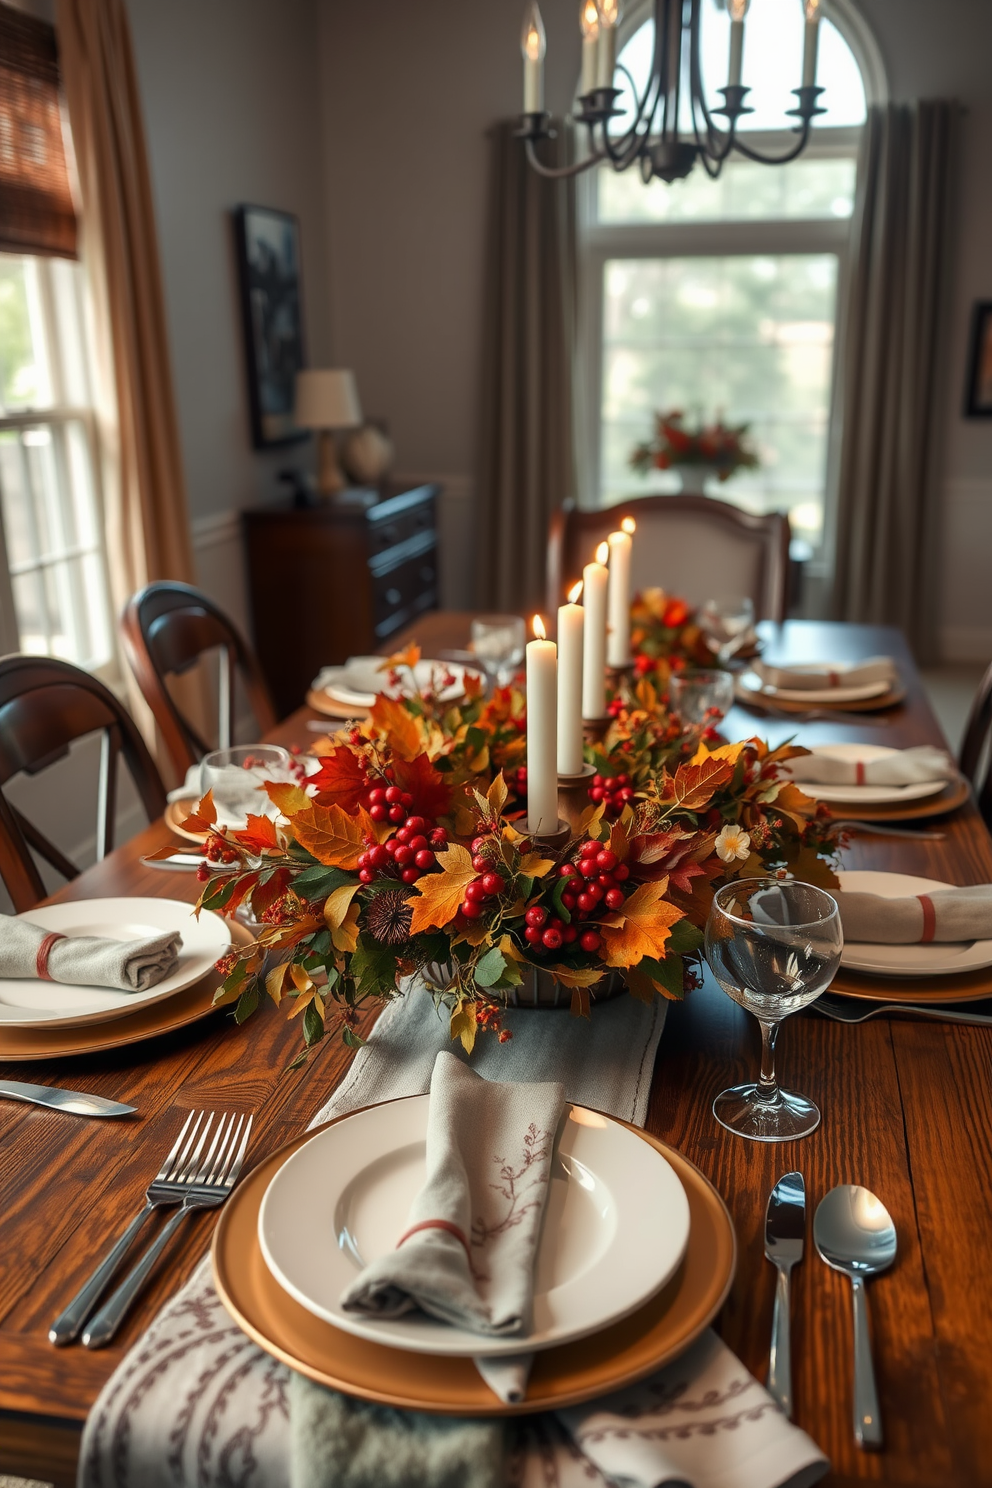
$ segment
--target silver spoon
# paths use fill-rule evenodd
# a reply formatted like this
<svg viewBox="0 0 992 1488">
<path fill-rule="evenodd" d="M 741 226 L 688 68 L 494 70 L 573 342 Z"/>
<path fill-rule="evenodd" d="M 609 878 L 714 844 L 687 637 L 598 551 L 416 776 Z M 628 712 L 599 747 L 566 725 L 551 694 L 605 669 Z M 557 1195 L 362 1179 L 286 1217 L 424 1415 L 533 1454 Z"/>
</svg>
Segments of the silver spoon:
<svg viewBox="0 0 992 1488">
<path fill-rule="evenodd" d="M 881 1201 L 866 1188 L 855 1185 L 837 1185 L 820 1201 L 814 1216 L 814 1240 L 821 1258 L 831 1267 L 849 1276 L 852 1284 L 854 1331 L 854 1435 L 859 1448 L 876 1450 L 882 1447 L 882 1432 L 868 1324 L 868 1310 L 865 1279 L 890 1267 L 896 1257 L 897 1237 L 893 1221 Z"/>
</svg>

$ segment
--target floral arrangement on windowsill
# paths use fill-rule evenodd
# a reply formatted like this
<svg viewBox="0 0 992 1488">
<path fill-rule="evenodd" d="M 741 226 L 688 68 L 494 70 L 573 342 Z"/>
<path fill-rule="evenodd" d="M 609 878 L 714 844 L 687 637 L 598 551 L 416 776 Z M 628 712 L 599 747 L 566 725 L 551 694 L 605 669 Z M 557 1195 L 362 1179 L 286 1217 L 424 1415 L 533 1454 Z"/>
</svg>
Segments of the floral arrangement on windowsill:
<svg viewBox="0 0 992 1488">
<path fill-rule="evenodd" d="M 336 1023 L 347 1043 L 357 1046 L 359 1008 L 397 995 L 399 983 L 416 978 L 449 1014 L 451 1031 L 469 1051 L 483 1029 L 505 1040 L 502 1011 L 529 967 L 541 968 L 571 992 L 573 1013 L 585 1014 L 608 974 L 619 971 L 632 995 L 678 997 L 692 980 L 712 892 L 729 877 L 796 870 L 812 881 L 835 883 L 827 860 L 835 848 L 823 812 L 780 772 L 785 760 L 806 751 L 788 744 L 772 752 L 758 740 L 710 748 L 701 740 L 690 758 L 645 684 L 637 707 L 619 712 L 604 743 L 601 780 L 626 775 L 629 784 L 591 801 L 575 835 L 553 855 L 533 846 L 524 835 L 499 758 L 503 753 L 515 780 L 523 711 L 512 688 L 485 704 L 478 696 L 447 709 L 434 691 L 400 702 L 379 696 L 367 722 L 339 733 L 305 790 L 298 784 L 270 783 L 266 788 L 285 824 L 254 815 L 243 832 L 219 828 L 209 794 L 184 825 L 207 834 L 206 856 L 226 869 L 206 881 L 198 906 L 232 916 L 243 906 L 261 926 L 253 943 L 224 957 L 218 1002 L 236 993 L 235 1019 L 244 1023 L 267 995 L 302 1021 L 303 1059 Z"/>
<path fill-rule="evenodd" d="M 630 455 L 629 462 L 632 468 L 641 473 L 649 473 L 652 469 L 667 470 L 685 466 L 704 467 L 712 471 L 723 483 L 739 470 L 759 468 L 760 462 L 757 451 L 749 438 L 750 424 L 726 425 L 720 417 L 712 424 L 687 425 L 684 413 L 677 409 L 666 413 L 657 412 L 654 416 L 654 433 L 652 438 L 635 446 Z"/>
</svg>

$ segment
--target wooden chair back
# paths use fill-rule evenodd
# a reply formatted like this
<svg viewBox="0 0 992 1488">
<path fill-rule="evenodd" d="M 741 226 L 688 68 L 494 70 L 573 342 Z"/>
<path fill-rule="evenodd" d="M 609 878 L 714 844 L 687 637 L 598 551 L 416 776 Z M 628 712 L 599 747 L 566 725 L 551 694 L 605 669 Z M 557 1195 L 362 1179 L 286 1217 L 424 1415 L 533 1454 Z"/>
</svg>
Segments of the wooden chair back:
<svg viewBox="0 0 992 1488">
<path fill-rule="evenodd" d="M 159 773 L 132 719 L 112 692 L 96 678 L 61 660 L 12 654 L 0 659 L 0 875 L 18 913 L 27 911 L 48 893 L 31 852 L 31 848 L 68 880 L 78 876 L 79 869 L 7 799 L 2 788 L 22 771 L 33 776 L 67 755 L 71 742 L 99 731 L 102 739 L 97 806 L 96 852 L 99 860 L 113 847 L 118 761 L 123 757 L 150 821 L 165 810 L 166 796 Z"/>
<path fill-rule="evenodd" d="M 992 664 L 986 671 L 977 689 L 966 725 L 959 753 L 959 767 L 962 773 L 971 783 L 975 800 L 986 824 L 992 832 Z"/>
<path fill-rule="evenodd" d="M 165 581 L 148 585 L 129 600 L 120 623 L 124 647 L 140 689 L 153 714 L 174 765 L 181 776 L 214 747 L 225 748 L 233 743 L 236 675 L 240 675 L 262 735 L 274 727 L 277 720 L 271 697 L 255 656 L 229 617 L 203 593 L 184 583 Z M 211 745 L 181 710 L 166 681 L 189 671 L 206 652 L 219 651 L 218 722 L 217 746 Z"/>
<path fill-rule="evenodd" d="M 634 498 L 603 509 L 582 512 L 569 502 L 552 517 L 549 532 L 546 605 L 553 615 L 567 588 L 581 576 L 583 566 L 591 560 L 598 545 L 629 515 L 637 522 L 637 536 L 633 547 L 631 577 L 633 592 L 656 585 L 696 606 L 708 599 L 742 595 L 752 597 L 757 619 L 784 620 L 788 597 L 790 528 L 785 514 L 755 515 L 707 496 L 657 495 Z"/>
</svg>

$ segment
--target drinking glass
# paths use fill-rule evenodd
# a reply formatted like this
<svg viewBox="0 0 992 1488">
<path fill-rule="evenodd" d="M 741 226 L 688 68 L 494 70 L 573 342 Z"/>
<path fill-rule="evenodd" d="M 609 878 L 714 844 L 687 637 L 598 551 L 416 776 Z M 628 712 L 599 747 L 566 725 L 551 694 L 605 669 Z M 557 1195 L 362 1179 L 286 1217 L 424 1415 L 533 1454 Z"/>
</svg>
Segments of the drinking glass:
<svg viewBox="0 0 992 1488">
<path fill-rule="evenodd" d="M 672 676 L 669 683 L 669 695 L 671 707 L 684 725 L 704 727 L 719 722 L 731 708 L 734 697 L 734 685 L 731 673 L 717 670 L 699 670 Z"/>
<path fill-rule="evenodd" d="M 508 685 L 524 657 L 526 640 L 525 620 L 520 616 L 507 614 L 477 616 L 471 623 L 472 649 L 477 660 L 482 664 L 493 686 Z"/>
<path fill-rule="evenodd" d="M 276 817 L 279 810 L 269 799 L 263 788 L 265 781 L 292 780 L 289 753 L 281 747 L 268 745 L 244 745 L 209 752 L 201 761 L 200 772 L 201 795 L 212 789 L 218 824 L 237 829 L 245 827 L 248 814 Z"/>
<path fill-rule="evenodd" d="M 773 1055 L 782 1018 L 812 1002 L 828 987 L 839 965 L 843 942 L 838 906 L 829 893 L 799 881 L 762 878 L 737 880 L 723 886 L 714 896 L 705 933 L 705 958 L 724 992 L 758 1018 L 763 1043 L 759 1081 L 726 1089 L 714 1099 L 712 1110 L 721 1125 L 743 1137 L 763 1141 L 784 1141 L 812 1133 L 821 1121 L 818 1107 L 806 1097 L 781 1090 L 776 1080 Z"/>
<path fill-rule="evenodd" d="M 752 600 L 744 595 L 707 600 L 699 611 L 698 620 L 710 648 L 720 660 L 726 661 L 743 646 L 751 634 L 754 624 L 754 608 Z"/>
</svg>

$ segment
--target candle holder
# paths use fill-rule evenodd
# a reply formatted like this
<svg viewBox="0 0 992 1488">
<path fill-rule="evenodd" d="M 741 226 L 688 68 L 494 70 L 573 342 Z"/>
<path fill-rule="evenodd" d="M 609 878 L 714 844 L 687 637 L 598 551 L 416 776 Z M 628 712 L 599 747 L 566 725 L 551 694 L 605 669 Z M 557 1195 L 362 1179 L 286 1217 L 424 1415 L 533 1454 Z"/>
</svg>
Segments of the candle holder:
<svg viewBox="0 0 992 1488">
<path fill-rule="evenodd" d="M 633 682 L 635 674 L 634 664 L 632 661 L 622 666 L 607 666 L 606 671 L 607 686 L 612 689 L 614 693 L 623 693 L 625 684 L 629 687 Z"/>
<path fill-rule="evenodd" d="M 569 775 L 558 774 L 558 808 L 560 817 L 568 823 L 574 834 L 578 832 L 578 824 L 582 814 L 591 804 L 588 794 L 588 789 L 595 772 L 594 765 L 584 764 L 581 773 Z"/>
<path fill-rule="evenodd" d="M 593 745 L 601 744 L 613 719 L 612 715 L 607 714 L 600 717 L 591 719 L 583 718 L 582 722 L 583 736 L 586 743 Z"/>
<path fill-rule="evenodd" d="M 523 832 L 527 839 L 534 847 L 556 852 L 565 847 L 573 834 L 572 829 L 568 821 L 559 819 L 556 830 L 552 832 L 531 832 L 521 825 L 517 829 Z"/>
</svg>

